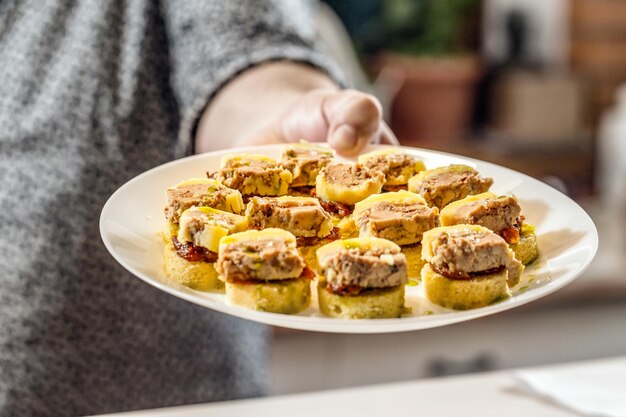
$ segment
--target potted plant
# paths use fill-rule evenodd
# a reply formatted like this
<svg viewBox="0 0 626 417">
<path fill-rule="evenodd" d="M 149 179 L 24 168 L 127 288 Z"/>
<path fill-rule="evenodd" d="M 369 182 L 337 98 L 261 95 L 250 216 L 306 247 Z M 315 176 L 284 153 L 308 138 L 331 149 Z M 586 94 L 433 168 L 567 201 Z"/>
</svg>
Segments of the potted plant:
<svg viewBox="0 0 626 417">
<path fill-rule="evenodd" d="M 475 52 L 477 47 L 480 0 L 386 0 L 383 7 L 383 26 L 386 32 L 384 50 L 378 57 L 376 67 L 385 74 L 392 74 L 399 86 L 391 111 L 391 126 L 403 143 L 425 145 L 431 143 L 435 146 L 445 148 L 445 144 L 463 137 L 468 131 L 472 115 L 476 87 L 481 74 L 480 60 Z"/>
</svg>

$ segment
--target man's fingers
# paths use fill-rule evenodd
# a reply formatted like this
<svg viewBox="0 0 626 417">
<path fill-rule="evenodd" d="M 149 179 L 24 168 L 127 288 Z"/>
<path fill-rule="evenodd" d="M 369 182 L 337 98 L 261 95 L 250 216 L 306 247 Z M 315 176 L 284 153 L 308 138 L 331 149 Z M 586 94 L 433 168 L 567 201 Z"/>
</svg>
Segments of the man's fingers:
<svg viewBox="0 0 626 417">
<path fill-rule="evenodd" d="M 279 119 L 253 135 L 245 139 L 244 143 L 248 145 L 258 145 L 276 143 L 293 143 L 303 139 L 313 142 L 327 141 L 338 153 L 344 156 L 356 156 L 371 142 L 391 144 L 398 144 L 396 137 L 382 120 L 382 110 L 379 102 L 374 96 L 353 90 L 334 91 L 325 89 L 312 92 L 301 99 L 295 106 Z"/>
<path fill-rule="evenodd" d="M 335 131 L 329 132 L 328 139 L 328 143 L 340 152 L 345 154 L 349 151 L 353 150 L 358 145 L 359 139 L 357 132 L 354 127 L 348 124 L 343 124 L 333 129 Z"/>
<path fill-rule="evenodd" d="M 298 142 L 303 139 L 312 142 L 322 142 L 327 140 L 327 136 L 329 125 L 326 117 L 323 112 L 323 104 L 327 97 L 333 95 L 336 90 L 321 89 L 312 92 L 308 94 L 302 99 L 283 117 L 279 128 L 285 142 Z"/>
<path fill-rule="evenodd" d="M 327 96 L 323 103 L 322 111 L 328 123 L 328 143 L 342 155 L 351 156 L 358 154 L 380 131 L 382 112 L 378 100 L 373 96 L 352 90 L 344 90 Z"/>
</svg>

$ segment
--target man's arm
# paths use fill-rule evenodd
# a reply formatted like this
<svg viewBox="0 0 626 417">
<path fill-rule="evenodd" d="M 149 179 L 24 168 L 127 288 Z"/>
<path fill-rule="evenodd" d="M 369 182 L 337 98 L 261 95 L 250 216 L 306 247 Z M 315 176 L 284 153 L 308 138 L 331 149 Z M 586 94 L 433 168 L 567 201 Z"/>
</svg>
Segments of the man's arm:
<svg viewBox="0 0 626 417">
<path fill-rule="evenodd" d="M 332 61 L 314 49 L 314 24 L 315 1 L 268 0 L 225 1 L 221 0 L 160 0 L 168 34 L 168 44 L 172 65 L 171 82 L 180 107 L 181 122 L 178 146 L 180 154 L 191 152 L 195 141 L 197 152 L 248 144 L 297 141 L 303 139 L 322 141 L 327 140 L 344 154 L 355 154 L 364 143 L 386 127 L 380 123 L 380 107 L 373 97 L 350 90 L 339 90 L 334 81 L 342 76 Z"/>
<path fill-rule="evenodd" d="M 284 143 L 297 142 L 302 139 L 317 142 L 327 141 L 343 155 L 356 155 L 368 143 L 382 136 L 384 141 L 389 142 L 389 138 L 383 129 L 380 106 L 377 100 L 372 96 L 352 90 L 342 90 L 324 73 L 312 67 L 302 64 L 282 61 L 264 64 L 245 71 L 226 85 L 214 98 L 201 117 L 196 135 L 196 152 L 202 152 L 230 147 L 271 143 Z"/>
</svg>

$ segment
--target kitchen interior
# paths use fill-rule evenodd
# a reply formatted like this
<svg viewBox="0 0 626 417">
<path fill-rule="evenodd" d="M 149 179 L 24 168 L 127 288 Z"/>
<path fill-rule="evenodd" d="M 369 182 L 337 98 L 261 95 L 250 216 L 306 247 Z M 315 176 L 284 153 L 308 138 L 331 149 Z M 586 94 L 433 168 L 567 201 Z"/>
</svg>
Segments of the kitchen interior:
<svg viewBox="0 0 626 417">
<path fill-rule="evenodd" d="M 376 95 L 383 103 L 386 119 L 402 144 L 464 155 L 509 167 L 539 179 L 567 194 L 589 212 L 598 229 L 600 245 L 594 262 L 575 282 L 542 299 L 503 313 L 453 325 L 421 331 L 373 335 L 355 335 L 306 332 L 275 328 L 271 361 L 272 395 L 289 394 L 538 366 L 626 355 L 626 270 L 624 237 L 626 230 L 626 20 L 626 0 L 457 0 L 430 2 L 426 0 L 341 0 L 325 2 L 318 19 L 321 46 L 338 59 L 353 86 Z"/>
</svg>

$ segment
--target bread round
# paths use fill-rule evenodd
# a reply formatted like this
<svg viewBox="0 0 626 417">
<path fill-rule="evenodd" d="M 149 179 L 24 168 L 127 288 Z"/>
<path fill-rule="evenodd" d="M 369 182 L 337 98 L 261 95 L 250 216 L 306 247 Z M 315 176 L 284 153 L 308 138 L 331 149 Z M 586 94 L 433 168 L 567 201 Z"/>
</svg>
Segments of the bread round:
<svg viewBox="0 0 626 417">
<path fill-rule="evenodd" d="M 466 310 L 486 306 L 509 297 L 510 293 L 508 288 L 506 276 L 506 271 L 498 274 L 491 274 L 471 279 L 464 280 L 450 279 L 434 271 L 430 264 L 426 264 L 422 269 L 421 273 L 426 297 L 432 302 L 444 307 L 459 310 Z"/>
<path fill-rule="evenodd" d="M 405 254 L 407 262 L 407 276 L 414 279 L 421 280 L 421 273 L 422 267 L 426 264 L 421 255 L 422 249 L 421 243 L 417 245 L 405 246 L 401 246 L 401 251 Z"/>
<path fill-rule="evenodd" d="M 243 282 L 226 282 L 226 294 L 227 298 L 231 304 L 255 310 L 269 312 L 285 314 L 295 314 L 305 309 L 310 305 L 311 299 L 311 280 L 304 278 L 298 278 L 294 279 L 265 281 L 255 281 L 251 280 Z"/>
<path fill-rule="evenodd" d="M 221 280 L 218 279 L 218 274 L 214 267 L 214 263 L 204 262 L 205 261 L 192 262 L 188 261 L 177 254 L 172 244 L 170 243 L 165 245 L 164 254 L 164 269 L 167 276 L 171 279 L 195 290 L 204 291 L 223 290 L 224 286 Z"/>
<path fill-rule="evenodd" d="M 536 235 L 534 231 L 524 230 L 523 228 L 520 238 L 519 242 L 515 244 L 511 244 L 510 246 L 514 253 L 516 258 L 523 264 L 526 265 L 530 264 L 538 258 L 539 254 Z"/>
<path fill-rule="evenodd" d="M 175 223 L 166 220 L 163 230 L 161 234 L 164 242 L 167 246 L 167 244 L 171 245 L 172 243 L 172 237 L 176 237 L 179 231 L 179 225 Z"/>
<path fill-rule="evenodd" d="M 329 317 L 347 319 L 367 319 L 398 318 L 404 313 L 405 293 L 404 285 L 387 288 L 366 290 L 366 292 L 355 296 L 347 295 L 337 295 L 327 290 L 325 281 L 320 281 L 317 288 L 319 305 L 321 313 Z"/>
<path fill-rule="evenodd" d="M 299 252 L 303 258 L 308 268 L 309 268 L 313 271 L 317 271 L 319 266 L 316 255 L 316 251 L 323 245 L 319 244 L 318 245 L 306 246 L 299 246 L 298 249 Z"/>
<path fill-rule="evenodd" d="M 336 213 L 331 213 L 331 223 L 334 227 L 338 227 L 341 238 L 344 239 L 358 237 L 359 233 L 357 226 L 352 217 L 353 216 L 339 217 Z"/>
</svg>

